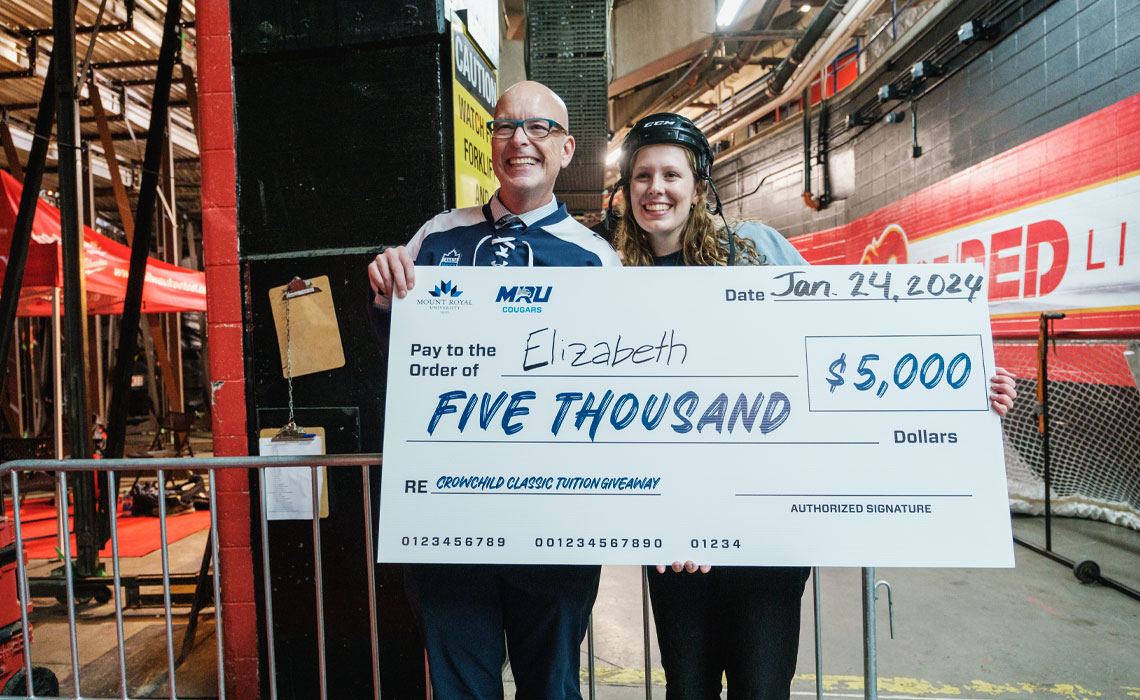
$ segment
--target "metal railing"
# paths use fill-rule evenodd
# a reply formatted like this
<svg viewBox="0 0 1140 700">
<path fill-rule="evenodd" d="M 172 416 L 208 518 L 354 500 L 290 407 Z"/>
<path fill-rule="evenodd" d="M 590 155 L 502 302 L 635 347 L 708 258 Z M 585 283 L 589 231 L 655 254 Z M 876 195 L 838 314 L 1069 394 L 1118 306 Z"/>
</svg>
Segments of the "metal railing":
<svg viewBox="0 0 1140 700">
<path fill-rule="evenodd" d="M 309 467 L 311 476 L 314 591 L 315 600 L 318 674 L 321 700 L 328 698 L 324 617 L 324 579 L 321 550 L 321 492 L 318 487 L 320 467 L 360 468 L 365 558 L 360 563 L 366 571 L 373 699 L 380 700 L 378 616 L 375 583 L 375 550 L 373 541 L 370 467 L 382 463 L 380 454 L 350 455 L 128 459 L 108 460 L 15 460 L 0 465 L 0 483 L 8 476 L 12 498 L 21 629 L 24 636 L 23 669 L 27 693 L 22 698 L 45 697 L 35 695 L 29 628 L 29 577 L 25 561 L 19 473 L 31 471 L 53 471 L 65 514 L 68 473 L 104 471 L 109 495 L 118 496 L 118 472 L 155 472 L 159 483 L 158 514 L 160 529 L 168 698 L 178 700 L 175 671 L 180 659 L 176 662 L 165 490 L 166 471 L 173 469 L 208 473 L 210 525 L 206 556 L 213 558 L 212 584 L 216 641 L 217 698 L 226 699 L 223 659 L 223 602 L 221 596 L 222 567 L 218 555 L 217 471 L 229 469 L 257 469 L 260 504 L 261 566 L 266 636 L 265 647 L 269 671 L 267 681 L 270 700 L 278 699 L 277 651 L 273 630 L 273 592 L 267 509 L 266 468 Z M 118 507 L 113 507 L 109 518 L 118 670 L 119 700 L 133 700 L 128 688 L 123 613 L 125 607 L 119 548 Z M 77 630 L 75 575 L 71 566 L 70 536 L 62 536 L 63 584 L 68 616 L 72 695 L 60 697 L 95 699 L 82 695 Z M 645 574 L 641 575 L 646 699 L 652 700 L 650 609 Z M 864 647 L 869 659 L 867 697 L 875 698 L 874 635 L 874 594 L 864 597 L 864 618 L 870 605 L 870 625 L 864 629 Z M 822 697 L 821 627 L 819 569 L 812 570 L 815 607 L 816 695 Z M 589 699 L 596 699 L 592 618 L 587 634 Z M 873 569 L 864 571 L 864 577 L 873 580 Z M 205 560 L 200 575 L 206 576 Z M 192 623 L 186 635 L 194 634 Z"/>
<path fill-rule="evenodd" d="M 60 510 L 66 514 L 67 474 L 79 472 L 105 472 L 108 494 L 118 495 L 118 472 L 155 472 L 159 487 L 158 508 L 169 699 L 177 700 L 176 667 L 165 485 L 167 469 L 188 470 L 209 475 L 209 545 L 213 566 L 212 580 L 216 637 L 217 697 L 226 699 L 223 663 L 223 608 L 221 596 L 222 569 L 218 556 L 216 472 L 225 469 L 258 469 L 261 499 L 260 520 L 264 601 L 267 620 L 272 620 L 272 592 L 266 509 L 265 468 L 310 467 L 315 500 L 321 496 L 316 486 L 319 466 L 361 468 L 363 486 L 364 525 L 367 560 L 362 562 L 368 577 L 368 607 L 371 620 L 374 698 L 380 698 L 372 539 L 369 466 L 381 464 L 380 454 L 280 457 L 217 457 L 192 459 L 170 458 L 105 460 L 16 460 L 0 465 L 0 479 L 9 479 L 12 500 L 21 630 L 23 637 L 23 670 L 27 695 L 2 697 L 42 697 L 35 694 L 28 616 L 29 578 L 23 554 L 24 543 L 19 473 L 47 471 L 56 473 L 56 494 L 64 494 Z M 120 700 L 132 700 L 127 684 L 126 651 L 123 620 L 125 606 L 119 549 L 118 508 L 110 508 L 110 540 Z M 72 698 L 91 698 L 82 694 L 77 633 L 75 574 L 72 570 L 70 536 L 61 536 L 63 593 L 67 602 L 72 690 Z M 313 520 L 321 696 L 326 699 L 323 624 L 323 581 L 320 548 L 320 504 L 316 501 Z M 266 636 L 269 667 L 276 670 L 273 633 Z M 269 673 L 270 697 L 277 698 L 276 672 Z"/>
</svg>

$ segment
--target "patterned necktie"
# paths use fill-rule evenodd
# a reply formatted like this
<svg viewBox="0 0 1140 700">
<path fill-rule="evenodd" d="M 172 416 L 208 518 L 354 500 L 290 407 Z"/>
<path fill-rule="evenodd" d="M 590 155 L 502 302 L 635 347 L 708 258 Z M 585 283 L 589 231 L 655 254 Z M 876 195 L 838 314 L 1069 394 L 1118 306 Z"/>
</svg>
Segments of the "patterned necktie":
<svg viewBox="0 0 1140 700">
<path fill-rule="evenodd" d="M 496 248 L 494 252 L 496 259 L 491 262 L 491 266 L 506 266 L 510 264 L 509 257 L 516 247 L 515 242 L 517 235 L 525 230 L 526 226 L 522 220 L 513 214 L 507 214 L 494 223 L 498 231 L 491 239 L 490 244 Z"/>
<path fill-rule="evenodd" d="M 494 225 L 496 229 L 509 229 L 513 231 L 522 231 L 527 227 L 518 216 L 508 213 L 498 219 Z"/>
</svg>

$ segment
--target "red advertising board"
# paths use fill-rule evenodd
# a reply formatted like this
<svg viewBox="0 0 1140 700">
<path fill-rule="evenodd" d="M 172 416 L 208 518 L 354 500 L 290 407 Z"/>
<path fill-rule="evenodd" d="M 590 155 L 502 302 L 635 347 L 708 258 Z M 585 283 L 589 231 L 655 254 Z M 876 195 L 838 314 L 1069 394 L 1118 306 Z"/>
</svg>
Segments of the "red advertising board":
<svg viewBox="0 0 1140 700">
<path fill-rule="evenodd" d="M 791 240 L 811 263 L 854 264 L 979 261 L 986 266 L 994 337 L 1013 338 L 1036 336 L 1038 315 L 1044 311 L 1063 311 L 1068 317 L 1064 328 L 1071 334 L 1093 337 L 1140 337 L 1140 149 L 1134 136 L 1140 129 L 1140 93 L 991 158 L 846 225 Z"/>
</svg>

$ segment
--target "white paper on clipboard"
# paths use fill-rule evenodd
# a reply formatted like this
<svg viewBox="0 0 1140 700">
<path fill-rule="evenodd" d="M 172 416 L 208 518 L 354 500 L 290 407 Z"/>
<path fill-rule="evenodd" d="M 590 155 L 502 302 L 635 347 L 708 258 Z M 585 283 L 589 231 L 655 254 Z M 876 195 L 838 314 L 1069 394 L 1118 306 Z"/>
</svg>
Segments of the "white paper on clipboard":
<svg viewBox="0 0 1140 700">
<path fill-rule="evenodd" d="M 309 467 L 273 467 L 265 469 L 265 488 L 266 516 L 268 520 L 312 520 L 312 474 Z M 288 456 L 321 455 L 325 454 L 324 447 L 323 430 L 306 440 L 273 441 L 272 436 L 277 430 L 263 431 L 259 441 L 259 453 L 263 456 Z M 328 517 L 328 495 L 325 485 L 326 467 L 319 466 L 317 472 L 317 484 L 321 494 L 320 518 Z"/>
</svg>

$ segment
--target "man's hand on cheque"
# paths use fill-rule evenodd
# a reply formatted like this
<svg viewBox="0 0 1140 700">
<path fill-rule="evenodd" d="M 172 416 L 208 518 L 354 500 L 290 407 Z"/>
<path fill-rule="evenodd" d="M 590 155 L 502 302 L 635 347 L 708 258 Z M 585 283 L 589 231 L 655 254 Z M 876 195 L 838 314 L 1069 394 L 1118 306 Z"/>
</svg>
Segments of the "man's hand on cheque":
<svg viewBox="0 0 1140 700">
<path fill-rule="evenodd" d="M 374 304 L 387 308 L 393 295 L 403 298 L 410 289 L 414 288 L 415 280 L 414 262 L 404 245 L 387 249 L 378 254 L 368 267 L 369 279 L 372 290 L 377 293 Z"/>
</svg>

